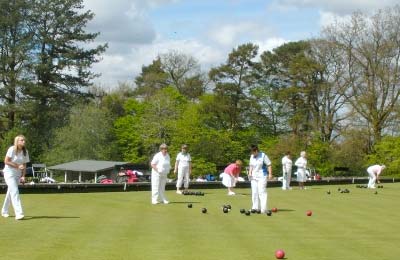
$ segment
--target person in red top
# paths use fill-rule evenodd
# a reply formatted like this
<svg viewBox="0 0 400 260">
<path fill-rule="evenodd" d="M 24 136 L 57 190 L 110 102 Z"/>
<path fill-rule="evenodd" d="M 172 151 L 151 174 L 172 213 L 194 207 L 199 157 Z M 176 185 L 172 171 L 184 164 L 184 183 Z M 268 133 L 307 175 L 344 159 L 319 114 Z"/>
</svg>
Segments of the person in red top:
<svg viewBox="0 0 400 260">
<path fill-rule="evenodd" d="M 232 188 L 235 187 L 237 180 L 241 171 L 242 163 L 242 161 L 240 160 L 236 160 L 236 162 L 228 165 L 224 170 L 224 172 L 222 174 L 222 184 L 228 188 L 228 195 L 235 195 L 235 192 L 233 192 Z"/>
</svg>

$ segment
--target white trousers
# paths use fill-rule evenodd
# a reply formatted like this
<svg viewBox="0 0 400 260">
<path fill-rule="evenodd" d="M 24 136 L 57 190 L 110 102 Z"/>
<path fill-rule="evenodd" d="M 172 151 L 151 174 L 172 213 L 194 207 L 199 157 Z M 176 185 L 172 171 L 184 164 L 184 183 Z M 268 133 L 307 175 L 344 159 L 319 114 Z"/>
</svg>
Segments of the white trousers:
<svg viewBox="0 0 400 260">
<path fill-rule="evenodd" d="M 166 200 L 164 193 L 165 193 L 165 189 L 167 178 L 167 174 L 160 174 L 153 171 L 152 170 L 151 179 L 151 186 L 152 190 L 151 191 L 151 195 L 152 203 L 162 202 L 165 200 Z"/>
<path fill-rule="evenodd" d="M 368 170 L 370 171 L 367 170 L 368 174 L 369 174 L 369 179 L 368 186 L 366 187 L 371 188 L 375 188 L 376 178 L 376 176 L 372 170 Z"/>
<path fill-rule="evenodd" d="M 252 178 L 251 180 L 252 200 L 252 209 L 257 209 L 261 210 L 262 213 L 265 213 L 267 209 L 267 193 L 266 189 L 267 183 L 267 178 L 268 177 L 264 176 L 262 177 Z"/>
<path fill-rule="evenodd" d="M 291 171 L 287 171 L 286 169 L 283 169 L 283 176 L 282 185 L 282 189 L 287 190 L 285 189 L 290 189 L 291 175 Z"/>
<path fill-rule="evenodd" d="M 15 216 L 19 216 L 23 215 L 22 205 L 20 199 L 18 186 L 20 177 L 19 175 L 16 176 L 5 173 L 4 176 L 5 181 L 8 187 L 1 213 L 4 214 L 8 214 L 9 207 L 11 202 L 14 209 L 15 215 Z"/>
<path fill-rule="evenodd" d="M 176 187 L 178 188 L 182 187 L 182 183 L 183 184 L 185 189 L 188 189 L 189 185 L 189 167 L 178 167 L 178 171 Z"/>
</svg>

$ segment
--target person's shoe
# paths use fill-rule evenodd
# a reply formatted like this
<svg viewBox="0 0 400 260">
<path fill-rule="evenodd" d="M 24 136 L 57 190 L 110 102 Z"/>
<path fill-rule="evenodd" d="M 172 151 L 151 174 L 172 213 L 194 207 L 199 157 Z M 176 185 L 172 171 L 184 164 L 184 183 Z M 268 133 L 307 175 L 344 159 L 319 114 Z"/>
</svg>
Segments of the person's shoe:
<svg viewBox="0 0 400 260">
<path fill-rule="evenodd" d="M 154 205 L 159 204 L 159 202 L 157 201 L 152 201 L 153 206 Z"/>
<path fill-rule="evenodd" d="M 164 205 L 165 204 L 169 204 L 169 201 L 167 200 L 163 200 Z"/>
<path fill-rule="evenodd" d="M 9 217 L 9 214 L 7 213 L 2 213 L 2 215 L 1 213 L 2 217 L 7 218 Z"/>
<path fill-rule="evenodd" d="M 24 219 L 24 215 L 18 215 L 14 218 L 17 220 L 21 220 Z"/>
<path fill-rule="evenodd" d="M 235 195 L 235 192 L 228 192 L 228 195 L 233 196 L 231 195 Z"/>
<path fill-rule="evenodd" d="M 182 191 L 178 190 L 175 192 L 178 194 L 182 194 Z"/>
</svg>

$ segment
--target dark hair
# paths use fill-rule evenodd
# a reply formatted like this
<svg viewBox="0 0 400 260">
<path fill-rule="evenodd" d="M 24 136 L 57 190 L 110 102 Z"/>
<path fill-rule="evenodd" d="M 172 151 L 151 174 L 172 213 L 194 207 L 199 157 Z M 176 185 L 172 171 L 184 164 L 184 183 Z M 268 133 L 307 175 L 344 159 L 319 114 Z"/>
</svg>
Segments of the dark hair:
<svg viewBox="0 0 400 260">
<path fill-rule="evenodd" d="M 258 146 L 253 144 L 253 146 L 252 144 L 250 148 L 251 152 L 259 151 L 259 150 Z"/>
<path fill-rule="evenodd" d="M 288 151 L 287 150 L 286 155 L 291 155 L 291 153 L 292 152 Z"/>
</svg>

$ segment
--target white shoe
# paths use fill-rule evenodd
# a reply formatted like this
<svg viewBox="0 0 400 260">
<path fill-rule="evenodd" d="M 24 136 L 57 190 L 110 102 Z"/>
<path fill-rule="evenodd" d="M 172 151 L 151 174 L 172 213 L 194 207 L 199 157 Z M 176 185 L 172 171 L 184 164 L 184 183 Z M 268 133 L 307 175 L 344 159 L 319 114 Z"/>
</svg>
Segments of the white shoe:
<svg viewBox="0 0 400 260">
<path fill-rule="evenodd" d="M 182 191 L 178 190 L 175 192 L 178 194 L 182 194 Z"/>
<path fill-rule="evenodd" d="M 14 218 L 17 220 L 21 220 L 24 219 L 24 215 L 18 215 Z"/>
<path fill-rule="evenodd" d="M 9 214 L 7 213 L 2 213 L 2 215 L 1 213 L 2 217 L 7 218 L 9 217 Z"/>
<path fill-rule="evenodd" d="M 235 192 L 228 192 L 228 195 L 232 196 L 230 195 L 235 195 Z"/>
<path fill-rule="evenodd" d="M 157 201 L 152 201 L 153 206 L 154 205 L 159 204 L 159 202 Z"/>
<path fill-rule="evenodd" d="M 167 200 L 163 200 L 164 205 L 165 204 L 169 204 L 169 201 Z"/>
</svg>

